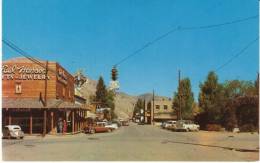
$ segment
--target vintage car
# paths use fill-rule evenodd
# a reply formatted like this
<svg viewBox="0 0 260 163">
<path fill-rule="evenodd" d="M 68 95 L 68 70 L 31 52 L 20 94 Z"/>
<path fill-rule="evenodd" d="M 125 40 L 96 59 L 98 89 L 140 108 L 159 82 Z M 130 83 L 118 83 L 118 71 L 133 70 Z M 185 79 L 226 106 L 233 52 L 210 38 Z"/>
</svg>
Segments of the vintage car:
<svg viewBox="0 0 260 163">
<path fill-rule="evenodd" d="M 22 131 L 20 126 L 18 125 L 8 125 L 4 127 L 3 130 L 3 138 L 8 138 L 8 139 L 12 138 L 23 139 L 24 137 L 24 132 Z"/>
<path fill-rule="evenodd" d="M 162 128 L 167 129 L 171 129 L 176 128 L 176 121 L 165 121 L 167 122 L 163 122 L 161 126 Z"/>
<path fill-rule="evenodd" d="M 194 123 L 193 121 L 189 120 L 179 120 L 178 122 L 177 120 L 176 126 L 176 130 L 179 131 L 199 131 L 200 127 L 200 126 Z"/>
<path fill-rule="evenodd" d="M 87 133 L 93 134 L 95 133 L 110 132 L 112 131 L 112 129 L 107 127 L 104 127 L 106 126 L 102 123 L 97 123 L 99 124 L 89 125 L 84 128 L 84 132 Z"/>
<path fill-rule="evenodd" d="M 122 126 L 129 126 L 129 122 L 127 121 L 122 121 Z"/>
<path fill-rule="evenodd" d="M 109 128 L 113 130 L 119 129 L 118 128 L 118 124 L 116 123 L 111 122 L 107 122 L 105 125 L 105 127 Z"/>
<path fill-rule="evenodd" d="M 166 129 L 175 131 L 177 127 L 176 124 L 178 122 L 174 121 L 170 121 L 167 123 L 166 124 L 164 128 Z"/>
</svg>

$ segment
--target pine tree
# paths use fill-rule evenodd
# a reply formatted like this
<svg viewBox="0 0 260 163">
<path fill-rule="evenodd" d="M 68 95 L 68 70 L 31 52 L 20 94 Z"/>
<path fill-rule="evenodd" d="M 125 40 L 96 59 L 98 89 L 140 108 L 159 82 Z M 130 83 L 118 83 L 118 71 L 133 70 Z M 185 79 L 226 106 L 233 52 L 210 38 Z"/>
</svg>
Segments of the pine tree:
<svg viewBox="0 0 260 163">
<path fill-rule="evenodd" d="M 107 94 L 106 85 L 105 87 L 104 81 L 102 77 L 101 75 L 98 81 L 98 83 L 96 87 L 96 94 L 95 101 L 100 103 L 101 107 L 106 107 L 107 105 L 107 97 L 106 99 Z"/>
<path fill-rule="evenodd" d="M 191 85 L 190 80 L 189 78 L 185 78 L 180 81 L 180 85 L 178 87 L 178 91 L 174 93 L 173 104 L 174 107 L 176 108 L 180 108 L 180 101 L 179 99 L 181 95 L 181 110 L 182 118 L 185 119 L 193 119 L 193 109 L 192 111 L 194 101 L 194 97 L 193 93 L 191 89 Z"/>
<path fill-rule="evenodd" d="M 98 83 L 96 87 L 96 92 L 95 101 L 100 103 L 101 108 L 102 107 L 106 107 L 111 109 L 110 112 L 106 111 L 105 114 L 106 119 L 110 119 L 111 120 L 117 118 L 117 115 L 115 113 L 115 105 L 114 100 L 115 96 L 115 92 L 107 90 L 102 77 L 100 77 L 98 81 Z"/>
</svg>

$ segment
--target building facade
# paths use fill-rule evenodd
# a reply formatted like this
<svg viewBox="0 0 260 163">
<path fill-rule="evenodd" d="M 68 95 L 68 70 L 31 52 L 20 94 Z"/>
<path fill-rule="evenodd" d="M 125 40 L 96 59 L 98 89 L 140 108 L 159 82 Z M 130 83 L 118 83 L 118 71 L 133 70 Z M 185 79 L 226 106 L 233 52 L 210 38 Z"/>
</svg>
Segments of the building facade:
<svg viewBox="0 0 260 163">
<path fill-rule="evenodd" d="M 148 101 L 145 105 L 145 110 L 144 115 L 145 119 L 145 123 L 150 124 L 156 123 L 157 122 L 161 122 L 169 120 L 177 120 L 176 109 L 174 109 L 172 104 L 172 100 L 168 98 L 155 98 L 154 102 L 153 100 Z"/>
<path fill-rule="evenodd" d="M 58 124 L 61 120 L 65 126 L 63 132 L 68 132 L 75 133 L 80 131 L 84 125 L 85 121 L 84 119 L 87 109 L 75 103 L 74 90 L 74 77 L 57 62 L 40 61 L 36 63 L 26 58 L 13 58 L 2 63 L 2 103 L 3 101 L 2 110 L 2 126 L 10 124 L 15 124 L 20 125 L 24 132 L 29 134 L 38 133 L 46 134 L 47 133 L 56 133 L 60 130 Z"/>
</svg>

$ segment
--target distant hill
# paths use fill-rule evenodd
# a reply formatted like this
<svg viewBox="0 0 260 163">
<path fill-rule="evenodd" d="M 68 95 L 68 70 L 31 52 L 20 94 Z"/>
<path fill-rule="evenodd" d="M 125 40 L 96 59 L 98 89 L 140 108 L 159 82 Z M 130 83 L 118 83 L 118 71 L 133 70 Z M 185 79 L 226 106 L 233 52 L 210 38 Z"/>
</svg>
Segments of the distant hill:
<svg viewBox="0 0 260 163">
<path fill-rule="evenodd" d="M 135 96 L 131 95 L 127 95 L 129 94 L 122 92 L 118 92 L 116 93 L 115 102 L 115 112 L 118 116 L 120 118 L 129 118 L 132 116 L 134 108 L 134 106 L 136 102 L 140 97 L 140 99 L 144 99 L 147 101 L 152 100 L 153 95 L 151 94 L 153 93 L 147 93 Z M 91 96 L 94 96 L 95 94 L 96 89 L 97 81 L 87 78 L 88 79 L 86 83 L 84 83 L 80 91 L 81 93 L 87 100 L 88 101 L 90 100 Z M 163 99 L 168 99 L 168 97 L 160 96 L 155 96 L 155 99 L 160 99 L 165 98 Z"/>
</svg>

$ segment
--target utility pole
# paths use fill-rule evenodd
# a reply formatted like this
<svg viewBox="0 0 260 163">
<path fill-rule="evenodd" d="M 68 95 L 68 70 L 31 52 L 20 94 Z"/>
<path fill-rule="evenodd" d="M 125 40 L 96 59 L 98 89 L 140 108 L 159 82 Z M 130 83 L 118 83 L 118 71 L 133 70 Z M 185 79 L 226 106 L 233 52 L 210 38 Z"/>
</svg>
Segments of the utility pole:
<svg viewBox="0 0 260 163">
<path fill-rule="evenodd" d="M 153 88 L 153 93 L 152 102 L 153 100 L 152 105 L 152 110 L 153 114 L 151 115 L 153 115 L 152 122 L 153 125 L 154 121 L 154 99 L 155 101 L 154 94 L 154 90 Z"/>
<path fill-rule="evenodd" d="M 181 88 L 180 83 L 181 85 L 181 72 L 179 69 L 178 73 L 178 77 L 179 89 L 179 119 L 182 120 L 182 116 L 181 105 L 181 101 L 182 95 Z"/>
<path fill-rule="evenodd" d="M 146 123 L 146 102 L 144 98 L 143 104 L 144 112 L 143 113 L 144 119 L 144 123 Z"/>
<path fill-rule="evenodd" d="M 45 106 L 43 113 L 44 111 L 43 119 L 44 123 L 43 121 L 43 136 L 47 135 L 46 134 L 47 119 L 47 109 L 46 111 L 47 107 L 46 109 L 47 105 L 47 84 L 48 76 L 47 78 L 48 72 L 48 61 L 46 62 L 45 77 L 45 87 L 44 102 L 44 108 Z"/>
</svg>

